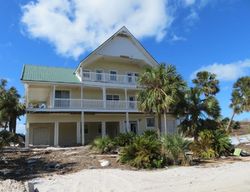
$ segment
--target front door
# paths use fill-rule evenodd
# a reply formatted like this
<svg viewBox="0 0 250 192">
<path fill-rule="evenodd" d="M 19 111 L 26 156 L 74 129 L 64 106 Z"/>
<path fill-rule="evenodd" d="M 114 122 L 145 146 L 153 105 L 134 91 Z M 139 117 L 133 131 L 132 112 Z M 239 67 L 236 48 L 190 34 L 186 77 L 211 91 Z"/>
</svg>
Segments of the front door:
<svg viewBox="0 0 250 192">
<path fill-rule="evenodd" d="M 135 121 L 130 121 L 129 125 L 130 123 L 130 131 L 136 134 L 137 134 L 138 130 L 137 132 L 137 122 Z"/>
</svg>

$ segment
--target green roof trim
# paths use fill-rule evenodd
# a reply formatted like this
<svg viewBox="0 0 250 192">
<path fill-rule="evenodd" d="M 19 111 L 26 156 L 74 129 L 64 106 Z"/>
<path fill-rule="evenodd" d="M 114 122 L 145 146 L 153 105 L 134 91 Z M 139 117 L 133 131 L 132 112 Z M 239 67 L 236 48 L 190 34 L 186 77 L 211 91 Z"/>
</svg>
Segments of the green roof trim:
<svg viewBox="0 0 250 192">
<path fill-rule="evenodd" d="M 58 67 L 39 66 L 35 65 L 29 65 L 25 64 L 23 68 L 21 80 L 24 81 L 30 81 L 47 82 L 66 83 L 80 83 L 80 81 L 76 76 L 74 72 L 75 71 L 74 69 Z"/>
</svg>

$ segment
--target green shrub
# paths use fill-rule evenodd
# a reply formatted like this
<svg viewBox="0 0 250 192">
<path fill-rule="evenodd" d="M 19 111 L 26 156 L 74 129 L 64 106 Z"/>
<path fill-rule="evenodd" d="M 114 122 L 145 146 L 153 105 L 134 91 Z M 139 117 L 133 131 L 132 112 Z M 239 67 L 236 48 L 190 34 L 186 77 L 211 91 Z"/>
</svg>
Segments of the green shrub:
<svg viewBox="0 0 250 192">
<path fill-rule="evenodd" d="M 216 156 L 227 155 L 228 155 L 232 146 L 230 140 L 229 136 L 228 135 L 225 131 L 218 129 L 219 130 L 215 130 L 211 133 L 213 133 L 213 140 L 212 147 L 214 150 L 216 154 Z"/>
<path fill-rule="evenodd" d="M 166 161 L 164 155 L 162 155 L 161 150 L 161 144 L 159 140 L 157 139 L 153 139 L 147 136 L 143 135 L 141 136 L 136 136 L 132 143 L 122 148 L 120 153 L 119 160 L 122 163 L 126 163 L 137 168 L 159 168 L 164 166 Z"/>
<path fill-rule="evenodd" d="M 199 135 L 198 141 L 194 142 L 193 146 L 192 144 L 192 149 L 195 154 L 200 157 L 206 159 L 208 159 L 221 156 L 221 155 L 225 155 L 229 154 L 230 150 L 232 145 L 231 146 L 230 140 L 227 133 L 223 130 L 219 129 L 215 130 L 205 130 L 200 132 Z"/>
<path fill-rule="evenodd" d="M 4 130 L 2 131 L 0 131 L 0 148 L 2 148 L 4 146 L 9 146 L 11 142 L 16 143 L 18 143 L 18 136 L 14 133 Z"/>
<path fill-rule="evenodd" d="M 214 158 L 216 154 L 213 148 L 212 149 L 213 140 L 213 136 L 212 132 L 208 130 L 203 130 L 205 131 L 201 131 L 199 134 L 198 140 L 191 144 L 191 149 L 197 157 L 204 159 L 209 159 Z"/>
<path fill-rule="evenodd" d="M 185 163 L 186 163 L 185 152 L 189 150 L 189 146 L 191 142 L 185 139 L 181 136 L 177 134 L 173 135 L 166 135 L 161 138 L 163 148 L 168 158 L 173 161 L 174 164 Z"/>
<path fill-rule="evenodd" d="M 158 135 L 156 131 L 154 130 L 148 130 L 144 131 L 143 135 L 144 137 L 148 137 L 149 139 L 153 139 L 157 140 L 158 139 Z"/>
<path fill-rule="evenodd" d="M 98 150 L 98 152 L 103 153 L 112 153 L 114 151 L 115 147 L 114 143 L 110 137 L 104 137 L 102 138 L 98 138 L 94 139 L 94 140 L 92 144 L 92 148 L 96 150 Z"/>
<path fill-rule="evenodd" d="M 135 137 L 135 133 L 131 132 L 127 132 L 129 133 L 121 133 L 116 137 L 114 139 L 114 144 L 118 147 L 123 147 L 132 143 L 132 142 Z"/>
</svg>

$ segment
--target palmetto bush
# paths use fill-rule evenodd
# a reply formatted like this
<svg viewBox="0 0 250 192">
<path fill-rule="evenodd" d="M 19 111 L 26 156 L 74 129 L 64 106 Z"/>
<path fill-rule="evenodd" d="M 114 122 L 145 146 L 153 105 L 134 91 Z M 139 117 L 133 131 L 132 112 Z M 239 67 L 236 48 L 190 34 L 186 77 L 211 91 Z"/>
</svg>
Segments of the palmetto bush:
<svg viewBox="0 0 250 192">
<path fill-rule="evenodd" d="M 161 143 L 159 139 L 153 139 L 147 135 L 144 135 L 140 136 L 136 136 L 132 143 L 122 148 L 119 155 L 119 160 L 121 163 L 125 163 L 137 168 L 150 168 L 148 169 L 155 168 L 159 168 L 164 166 L 166 162 L 165 157 L 162 153 L 161 148 Z"/>
<path fill-rule="evenodd" d="M 213 148 L 216 153 L 216 156 L 227 155 L 229 154 L 231 149 L 232 149 L 232 147 L 229 136 L 228 135 L 224 130 L 218 129 L 213 131 L 212 130 L 213 136 Z"/>
<path fill-rule="evenodd" d="M 100 153 L 111 153 L 115 150 L 115 146 L 114 142 L 111 138 L 106 136 L 107 137 L 99 138 L 94 139 L 94 140 L 92 144 L 92 148 L 96 150 Z"/>
<path fill-rule="evenodd" d="M 167 157 L 175 164 L 180 164 L 180 163 L 184 164 L 186 163 L 185 152 L 187 152 L 189 150 L 189 146 L 191 143 L 192 142 L 185 139 L 180 135 L 176 134 L 172 135 L 166 135 L 161 138 L 162 145 Z"/>
<path fill-rule="evenodd" d="M 121 133 L 116 137 L 114 139 L 114 145 L 118 147 L 123 147 L 132 143 L 136 135 L 134 134 L 136 133 L 130 132 L 126 133 Z"/>
<path fill-rule="evenodd" d="M 204 159 L 209 159 L 223 155 L 227 155 L 229 152 L 231 148 L 230 140 L 228 136 L 224 130 L 217 129 L 215 130 L 204 130 L 199 133 L 199 135 L 198 140 L 193 143 L 191 147 L 192 150 L 195 154 L 197 156 Z"/>
</svg>

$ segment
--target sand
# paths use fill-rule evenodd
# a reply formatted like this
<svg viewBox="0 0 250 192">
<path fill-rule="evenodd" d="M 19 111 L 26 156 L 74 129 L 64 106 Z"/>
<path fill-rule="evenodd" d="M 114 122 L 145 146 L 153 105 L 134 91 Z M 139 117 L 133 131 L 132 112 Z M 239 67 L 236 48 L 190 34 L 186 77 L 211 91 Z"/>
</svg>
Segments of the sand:
<svg viewBox="0 0 250 192">
<path fill-rule="evenodd" d="M 200 166 L 192 167 L 178 167 L 161 170 L 145 171 L 134 171 L 115 169 L 97 169 L 83 170 L 76 173 L 65 175 L 57 175 L 49 177 L 32 180 L 35 184 L 35 187 L 41 192 L 57 191 L 64 192 L 78 192 L 82 191 L 93 192 L 133 192 L 137 191 L 154 192 L 161 192 L 165 191 L 170 192 L 210 192 L 214 191 L 221 192 L 246 192 L 250 191 L 250 162 L 236 162 L 231 164 L 229 163 L 217 165 L 216 167 L 204 167 Z"/>
</svg>

